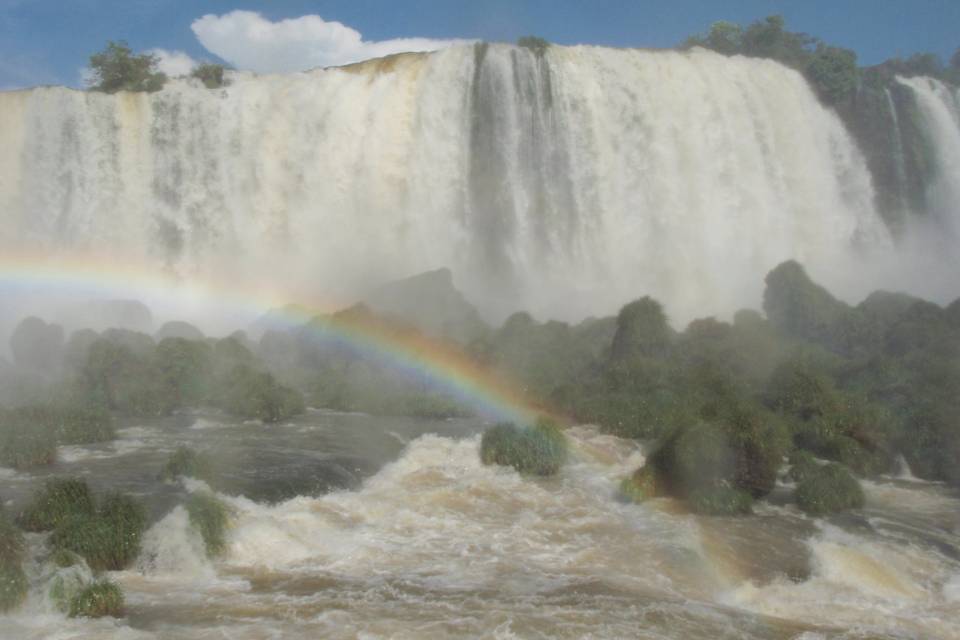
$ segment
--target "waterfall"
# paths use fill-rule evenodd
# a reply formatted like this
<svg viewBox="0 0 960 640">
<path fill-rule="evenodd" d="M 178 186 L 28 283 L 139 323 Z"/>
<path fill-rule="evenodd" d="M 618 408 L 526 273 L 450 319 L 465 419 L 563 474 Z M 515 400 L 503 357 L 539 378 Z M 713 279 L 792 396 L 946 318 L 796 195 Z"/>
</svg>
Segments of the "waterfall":
<svg viewBox="0 0 960 640">
<path fill-rule="evenodd" d="M 610 313 L 628 300 L 648 293 L 662 300 L 675 321 L 759 303 L 763 274 L 785 258 L 801 259 L 827 285 L 866 253 L 891 247 L 888 232 L 874 209 L 874 192 L 864 158 L 834 112 L 823 108 L 800 75 L 773 61 L 722 56 L 700 49 L 683 52 L 552 46 L 542 54 L 509 45 L 481 44 L 422 54 L 406 54 L 345 67 L 283 75 L 235 74 L 231 86 L 211 91 L 190 80 L 171 81 L 161 93 L 108 95 L 48 87 L 0 94 L 0 244 L 44 252 L 78 251 L 123 257 L 184 280 L 228 276 L 238 282 L 268 280 L 293 298 L 302 293 L 337 296 L 378 281 L 442 266 L 451 267 L 462 289 L 493 315 L 523 307 L 542 317 Z"/>
<path fill-rule="evenodd" d="M 898 81 L 913 90 L 924 123 L 924 127 L 933 162 L 933 174 L 928 181 L 927 202 L 932 214 L 937 217 L 944 226 L 952 231 L 954 240 L 960 238 L 960 92 L 935 79 L 926 77 L 898 78 Z"/>
<path fill-rule="evenodd" d="M 907 211 L 908 205 L 905 196 L 907 188 L 907 174 L 905 164 L 903 145 L 903 138 L 896 106 L 889 89 L 883 89 L 889 111 L 893 128 L 891 135 L 893 154 L 894 175 L 896 180 L 896 201 L 900 211 Z"/>
</svg>

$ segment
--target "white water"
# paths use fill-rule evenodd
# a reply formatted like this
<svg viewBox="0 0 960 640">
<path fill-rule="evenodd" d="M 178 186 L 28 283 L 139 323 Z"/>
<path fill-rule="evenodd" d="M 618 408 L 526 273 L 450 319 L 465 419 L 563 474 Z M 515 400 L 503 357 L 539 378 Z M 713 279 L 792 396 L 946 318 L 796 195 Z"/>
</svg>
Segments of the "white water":
<svg viewBox="0 0 960 640">
<path fill-rule="evenodd" d="M 707 51 L 657 52 L 552 46 L 542 60 L 519 48 L 492 44 L 483 56 L 473 47 L 406 55 L 347 68 L 263 77 L 237 76 L 226 90 L 207 90 L 185 81 L 174 81 L 159 94 L 109 96 L 54 87 L 0 94 L 0 245 L 56 252 L 67 248 L 124 257 L 189 280 L 217 276 L 251 284 L 268 279 L 293 299 L 308 293 L 346 299 L 354 287 L 443 265 L 451 267 L 469 295 L 494 314 L 525 307 L 544 317 L 609 312 L 642 293 L 657 296 L 677 320 L 758 303 L 764 274 L 782 259 L 798 258 L 829 285 L 869 250 L 888 248 L 887 232 L 873 209 L 873 191 L 864 161 L 836 116 L 821 106 L 799 74 L 771 61 L 723 57 Z"/>
<path fill-rule="evenodd" d="M 213 638 L 454 638 L 637 637 L 656 639 L 926 638 L 948 640 L 959 636 L 960 560 L 937 549 L 960 549 L 957 495 L 920 483 L 864 483 L 868 506 L 855 516 L 871 524 L 848 526 L 807 518 L 791 507 L 762 504 L 751 518 L 700 518 L 683 512 L 674 501 L 663 499 L 636 506 L 616 500 L 617 483 L 645 460 L 637 444 L 582 427 L 569 430 L 574 457 L 556 479 L 525 479 L 509 468 L 483 466 L 479 459 L 479 437 L 456 438 L 425 434 L 412 440 L 399 457 L 353 491 L 340 490 L 318 497 L 301 496 L 271 506 L 222 495 L 234 513 L 224 557 L 209 561 L 183 507 L 176 506 L 145 533 L 141 555 L 133 568 L 109 575 L 126 591 L 128 619 L 72 622 L 50 609 L 42 566 L 30 568 L 35 589 L 24 608 L 0 619 L 0 637 L 209 639 Z M 203 482 L 187 481 L 189 491 L 208 491 Z"/>
<path fill-rule="evenodd" d="M 960 92 L 935 79 L 924 77 L 898 78 L 900 82 L 913 90 L 929 136 L 929 143 L 934 151 L 935 175 L 929 188 L 928 199 L 932 206 L 932 214 L 939 217 L 947 228 L 951 229 L 956 238 L 960 238 L 960 175 Z"/>
</svg>

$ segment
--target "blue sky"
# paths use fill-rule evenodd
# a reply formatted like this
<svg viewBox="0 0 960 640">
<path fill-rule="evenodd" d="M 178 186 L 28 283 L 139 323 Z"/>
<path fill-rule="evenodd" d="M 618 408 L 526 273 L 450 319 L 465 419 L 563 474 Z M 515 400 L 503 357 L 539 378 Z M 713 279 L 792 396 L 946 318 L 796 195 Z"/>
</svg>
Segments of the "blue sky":
<svg viewBox="0 0 960 640">
<path fill-rule="evenodd" d="M 873 64 L 893 56 L 929 50 L 947 59 L 960 44 L 960 0 L 607 0 L 494 0 L 467 2 L 452 0 L 359 0 L 343 1 L 273 0 L 267 3 L 238 0 L 0 0 L 0 89 L 46 83 L 77 85 L 88 55 L 102 48 L 108 39 L 126 39 L 135 50 L 159 49 L 183 53 L 193 59 L 235 58 L 226 61 L 260 70 L 287 70 L 293 56 L 312 56 L 322 64 L 403 46 L 389 41 L 398 38 L 515 40 L 519 35 L 534 34 L 562 44 L 586 43 L 619 46 L 664 47 L 675 45 L 688 35 L 705 30 L 714 20 L 723 19 L 744 23 L 775 13 L 785 15 L 789 29 L 808 32 L 829 42 L 855 49 L 862 64 Z M 306 31 L 295 28 L 307 23 L 289 23 L 289 29 L 276 29 L 268 51 L 251 48 L 243 38 L 262 26 L 307 15 L 320 16 Z M 237 10 L 259 12 L 261 23 L 246 14 L 231 14 L 231 19 L 246 16 L 244 24 L 219 18 Z M 196 32 L 190 27 L 206 13 L 218 16 Z M 318 49 L 304 40 L 315 37 L 331 39 Z M 338 21 L 348 28 L 337 30 L 322 21 Z M 357 41 L 345 49 L 339 48 L 343 37 Z M 418 41 L 421 47 L 430 47 L 430 41 Z M 285 38 L 299 39 L 291 46 Z"/>
</svg>

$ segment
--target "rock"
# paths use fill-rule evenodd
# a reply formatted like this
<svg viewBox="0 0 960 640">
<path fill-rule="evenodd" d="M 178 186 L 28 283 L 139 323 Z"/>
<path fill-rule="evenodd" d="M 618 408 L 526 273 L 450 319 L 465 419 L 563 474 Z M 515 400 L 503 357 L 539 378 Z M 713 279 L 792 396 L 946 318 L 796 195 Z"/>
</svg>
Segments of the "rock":
<svg viewBox="0 0 960 640">
<path fill-rule="evenodd" d="M 376 313 L 387 316 L 414 327 L 428 335 L 455 340 L 464 344 L 481 335 L 487 328 L 477 310 L 454 285 L 451 270 L 443 268 L 384 284 L 364 297 L 363 303 Z"/>
<path fill-rule="evenodd" d="M 170 321 L 163 324 L 154 336 L 157 342 L 161 341 L 166 338 L 180 338 L 188 340 L 205 340 L 205 334 L 194 326 L 184 321 Z"/>
<path fill-rule="evenodd" d="M 47 372 L 53 371 L 60 366 L 64 347 L 64 331 L 60 325 L 48 324 L 40 318 L 32 316 L 21 321 L 14 330 L 9 340 L 15 363 L 20 367 Z"/>
</svg>

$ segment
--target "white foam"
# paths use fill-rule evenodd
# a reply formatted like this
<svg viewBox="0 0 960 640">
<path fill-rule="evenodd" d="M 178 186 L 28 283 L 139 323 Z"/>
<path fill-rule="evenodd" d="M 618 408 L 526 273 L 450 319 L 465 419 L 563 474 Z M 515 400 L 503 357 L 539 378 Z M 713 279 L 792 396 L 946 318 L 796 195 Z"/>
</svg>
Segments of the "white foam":
<svg viewBox="0 0 960 640">
<path fill-rule="evenodd" d="M 152 577 L 161 577 L 178 581 L 201 582 L 210 582 L 216 578 L 216 572 L 206 556 L 203 539 L 197 531 L 190 526 L 189 517 L 183 506 L 177 506 L 166 516 L 155 524 L 145 533 L 142 543 L 142 549 L 136 565 L 139 572 Z"/>
</svg>

